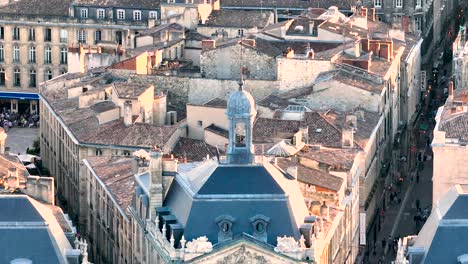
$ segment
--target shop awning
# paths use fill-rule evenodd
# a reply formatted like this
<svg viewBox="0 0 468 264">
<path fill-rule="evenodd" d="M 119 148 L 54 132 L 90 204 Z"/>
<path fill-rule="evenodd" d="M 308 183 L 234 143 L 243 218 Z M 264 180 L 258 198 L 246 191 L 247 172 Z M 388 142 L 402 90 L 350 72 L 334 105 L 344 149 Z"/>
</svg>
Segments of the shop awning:
<svg viewBox="0 0 468 264">
<path fill-rule="evenodd" d="M 0 99 L 10 99 L 29 100 L 39 100 L 39 95 L 36 93 L 31 93 L 13 92 L 0 92 Z"/>
</svg>

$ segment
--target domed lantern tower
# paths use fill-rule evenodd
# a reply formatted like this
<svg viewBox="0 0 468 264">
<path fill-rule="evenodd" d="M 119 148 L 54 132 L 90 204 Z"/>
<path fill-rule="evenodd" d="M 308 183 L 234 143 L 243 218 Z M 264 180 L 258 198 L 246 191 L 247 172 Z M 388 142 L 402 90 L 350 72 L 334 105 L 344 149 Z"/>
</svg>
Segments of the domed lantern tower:
<svg viewBox="0 0 468 264">
<path fill-rule="evenodd" d="M 226 113 L 229 121 L 229 144 L 227 154 L 227 160 L 229 164 L 251 164 L 254 160 L 254 147 L 252 143 L 252 135 L 253 123 L 257 113 L 254 100 L 251 94 L 247 91 L 243 89 L 243 80 L 239 84 L 239 89 L 230 95 L 227 105 L 227 109 Z"/>
</svg>

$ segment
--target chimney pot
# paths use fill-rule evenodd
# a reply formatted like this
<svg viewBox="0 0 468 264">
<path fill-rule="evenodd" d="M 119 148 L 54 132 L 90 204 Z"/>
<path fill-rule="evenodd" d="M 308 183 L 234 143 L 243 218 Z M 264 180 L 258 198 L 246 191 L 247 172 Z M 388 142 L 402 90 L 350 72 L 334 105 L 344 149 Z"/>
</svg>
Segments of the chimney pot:
<svg viewBox="0 0 468 264">
<path fill-rule="evenodd" d="M 453 100 L 454 94 L 454 85 L 453 81 L 450 81 L 449 84 L 448 90 L 449 98 L 448 96 L 449 100 Z"/>
</svg>

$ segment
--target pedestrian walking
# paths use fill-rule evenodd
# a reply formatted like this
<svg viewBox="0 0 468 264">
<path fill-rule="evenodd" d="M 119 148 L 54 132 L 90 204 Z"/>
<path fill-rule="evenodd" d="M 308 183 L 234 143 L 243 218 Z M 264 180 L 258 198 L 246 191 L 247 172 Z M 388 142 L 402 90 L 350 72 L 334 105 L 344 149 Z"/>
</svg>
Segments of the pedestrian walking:
<svg viewBox="0 0 468 264">
<path fill-rule="evenodd" d="M 415 203 L 416 207 L 418 210 L 419 212 L 420 208 L 420 200 L 418 199 L 416 199 Z"/>
<path fill-rule="evenodd" d="M 416 182 L 418 185 L 419 181 L 419 173 L 417 173 L 416 176 Z"/>
<path fill-rule="evenodd" d="M 386 240 L 384 239 L 383 238 L 381 242 L 382 248 L 383 252 L 384 251 L 386 246 Z"/>
</svg>

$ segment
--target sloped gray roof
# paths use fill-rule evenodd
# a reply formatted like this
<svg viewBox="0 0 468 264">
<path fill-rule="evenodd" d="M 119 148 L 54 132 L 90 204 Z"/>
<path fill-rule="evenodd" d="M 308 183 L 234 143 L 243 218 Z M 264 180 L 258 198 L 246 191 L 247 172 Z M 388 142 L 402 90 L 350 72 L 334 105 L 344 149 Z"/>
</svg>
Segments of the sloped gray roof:
<svg viewBox="0 0 468 264">
<path fill-rule="evenodd" d="M 184 236 L 187 241 L 200 236 L 205 236 L 215 245 L 218 241 L 218 228 L 216 220 L 221 216 L 228 216 L 234 219 L 232 230 L 234 236 L 243 233 L 253 233 L 252 218 L 258 215 L 264 216 L 270 219 L 267 229 L 267 242 L 272 245 L 276 245 L 276 237 L 285 235 L 299 238 L 298 222 L 303 221 L 304 217 L 308 215 L 308 211 L 296 180 L 285 175 L 271 164 L 255 165 L 219 165 L 212 160 L 202 164 L 186 174 L 177 174 L 170 188 L 164 204 L 184 227 Z"/>
<path fill-rule="evenodd" d="M 0 199 L 0 207 L 2 211 L 0 214 L 0 222 L 43 222 L 45 221 L 30 202 L 26 196 L 2 196 Z M 4 235 L 2 234 L 0 237 Z"/>
<path fill-rule="evenodd" d="M 56 249 L 52 241 L 52 239 L 47 227 L 42 228 L 19 228 L 13 229 L 0 228 L 0 263 L 10 263 L 13 259 L 22 258 L 32 260 L 32 263 L 57 264 L 62 263 L 58 260 Z M 2 212 L 3 215 L 6 212 Z"/>
<path fill-rule="evenodd" d="M 464 224 L 466 225 L 460 226 L 456 225 L 448 226 L 439 226 L 429 249 L 426 257 L 424 263 L 430 264 L 431 263 L 458 264 L 457 257 L 468 253 L 468 225 Z M 468 207 L 468 204 L 465 203 L 465 206 Z M 465 219 L 468 216 L 468 215 L 465 215 Z"/>
</svg>

